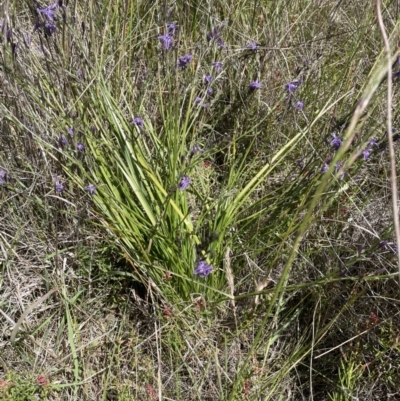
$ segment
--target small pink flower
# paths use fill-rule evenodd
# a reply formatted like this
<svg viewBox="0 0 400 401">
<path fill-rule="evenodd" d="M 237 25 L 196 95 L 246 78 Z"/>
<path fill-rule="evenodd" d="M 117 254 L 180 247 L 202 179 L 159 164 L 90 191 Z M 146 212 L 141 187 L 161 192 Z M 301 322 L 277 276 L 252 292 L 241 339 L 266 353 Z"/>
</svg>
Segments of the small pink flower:
<svg viewBox="0 0 400 401">
<path fill-rule="evenodd" d="M 150 384 L 146 384 L 145 387 L 147 393 L 150 398 L 150 399 L 154 400 L 158 400 L 158 396 L 156 391 Z"/>
<path fill-rule="evenodd" d="M 37 383 L 41 386 L 45 386 L 47 383 L 47 379 L 43 376 L 39 376 L 36 380 Z"/>
</svg>

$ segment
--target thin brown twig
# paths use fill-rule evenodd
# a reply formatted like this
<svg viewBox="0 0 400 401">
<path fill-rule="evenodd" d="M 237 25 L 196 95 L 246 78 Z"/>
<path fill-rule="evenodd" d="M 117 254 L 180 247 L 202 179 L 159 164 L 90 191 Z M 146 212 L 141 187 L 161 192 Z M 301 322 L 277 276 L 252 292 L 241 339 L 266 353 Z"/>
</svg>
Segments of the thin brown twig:
<svg viewBox="0 0 400 401">
<path fill-rule="evenodd" d="M 395 229 L 396 241 L 398 249 L 397 253 L 399 274 L 399 285 L 400 283 L 400 254 L 399 250 L 400 240 L 400 227 L 398 209 L 398 203 L 397 180 L 395 155 L 392 134 L 392 65 L 390 44 L 386 33 L 381 11 L 381 7 L 380 0 L 376 0 L 377 17 L 387 55 L 387 126 L 388 142 L 391 171 L 391 185 L 393 209 L 393 217 Z"/>
</svg>

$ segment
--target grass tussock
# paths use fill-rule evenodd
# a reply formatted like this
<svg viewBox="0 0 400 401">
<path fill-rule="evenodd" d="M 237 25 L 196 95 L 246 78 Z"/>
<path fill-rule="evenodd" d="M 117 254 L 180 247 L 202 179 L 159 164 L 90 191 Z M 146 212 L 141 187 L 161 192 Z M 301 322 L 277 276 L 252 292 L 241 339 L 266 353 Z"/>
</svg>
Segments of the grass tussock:
<svg viewBox="0 0 400 401">
<path fill-rule="evenodd" d="M 0 34 L 0 325 L 0 399 L 9 400 L 334 400 L 375 400 L 398 397 L 399 315 L 397 252 L 391 205 L 390 165 L 386 124 L 387 59 L 372 2 L 293 2 L 281 1 L 151 2 L 137 0 L 109 2 L 8 3 L 1 9 Z M 400 71 L 397 52 L 398 6 L 390 0 L 382 3 L 383 18 L 390 41 L 394 91 L 392 102 L 394 150 L 397 158 L 399 117 L 397 88 Z"/>
</svg>

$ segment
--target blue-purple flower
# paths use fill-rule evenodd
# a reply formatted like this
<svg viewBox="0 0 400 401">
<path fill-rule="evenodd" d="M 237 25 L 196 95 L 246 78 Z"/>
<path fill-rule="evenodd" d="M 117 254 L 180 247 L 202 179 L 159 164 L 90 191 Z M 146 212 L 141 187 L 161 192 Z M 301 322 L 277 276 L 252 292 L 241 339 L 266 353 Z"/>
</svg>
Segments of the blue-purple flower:
<svg viewBox="0 0 400 401">
<path fill-rule="evenodd" d="M 221 71 L 223 63 L 218 61 L 214 62 L 213 61 L 212 65 L 218 74 Z"/>
<path fill-rule="evenodd" d="M 132 120 L 131 124 L 135 125 L 141 128 L 144 128 L 144 123 L 142 118 L 140 117 L 136 117 Z"/>
<path fill-rule="evenodd" d="M 2 170 L 0 170 L 0 185 L 2 185 L 6 182 L 6 178 L 7 174 L 6 171 Z"/>
<path fill-rule="evenodd" d="M 262 86 L 262 84 L 257 80 L 252 82 L 249 85 L 249 90 L 251 91 L 255 91 L 261 88 Z"/>
<path fill-rule="evenodd" d="M 48 36 L 50 36 L 55 33 L 57 29 L 55 25 L 52 22 L 46 21 L 43 26 L 45 35 Z"/>
<path fill-rule="evenodd" d="M 289 93 L 292 93 L 296 91 L 299 87 L 301 83 L 301 81 L 299 80 L 294 80 L 290 82 L 285 86 Z"/>
<path fill-rule="evenodd" d="M 172 22 L 167 24 L 168 32 L 169 34 L 173 36 L 176 32 L 177 28 L 176 24 Z"/>
<path fill-rule="evenodd" d="M 96 191 L 96 186 L 93 184 L 88 184 L 88 185 L 84 187 L 84 190 L 88 192 L 91 196 L 94 196 Z"/>
<path fill-rule="evenodd" d="M 207 95 L 212 95 L 214 91 L 212 87 L 208 87 L 206 91 Z"/>
<path fill-rule="evenodd" d="M 212 82 L 213 78 L 210 74 L 206 74 L 204 77 L 204 83 L 209 84 Z"/>
<path fill-rule="evenodd" d="M 194 102 L 196 105 L 200 105 L 201 103 L 203 108 L 207 108 L 208 107 L 208 103 L 204 103 L 202 104 L 202 101 L 203 103 L 203 98 L 199 97 L 196 97 L 194 101 Z"/>
<path fill-rule="evenodd" d="M 323 175 L 329 168 L 329 163 L 325 162 L 324 162 L 323 166 L 322 166 L 320 171 Z"/>
<path fill-rule="evenodd" d="M 56 16 L 55 10 L 56 10 L 58 6 L 58 2 L 55 3 L 47 7 L 41 9 L 37 9 L 37 12 L 40 14 L 44 15 L 48 20 L 53 21 L 55 21 L 54 20 Z"/>
<path fill-rule="evenodd" d="M 296 102 L 294 106 L 294 108 L 300 111 L 302 111 L 304 106 L 304 105 L 303 101 L 300 100 Z"/>
<path fill-rule="evenodd" d="M 342 162 L 338 161 L 335 166 L 334 173 L 335 171 L 335 174 L 339 172 L 341 165 L 341 163 Z M 343 170 L 339 176 L 339 179 L 342 180 L 343 180 L 344 176 L 345 176 L 345 172 Z"/>
<path fill-rule="evenodd" d="M 173 37 L 167 33 L 164 35 L 158 36 L 158 38 L 161 42 L 165 50 L 169 50 L 173 42 Z"/>
<path fill-rule="evenodd" d="M 207 263 L 204 261 L 199 261 L 194 272 L 194 274 L 199 276 L 202 278 L 206 278 L 213 270 L 212 266 L 211 266 Z"/>
<path fill-rule="evenodd" d="M 202 151 L 202 148 L 198 145 L 194 145 L 191 151 L 191 152 L 193 155 Z"/>
<path fill-rule="evenodd" d="M 343 141 L 336 133 L 332 133 L 331 135 L 333 139 L 331 140 L 330 145 L 337 151 L 339 150 L 340 146 L 341 146 Z"/>
<path fill-rule="evenodd" d="M 222 26 L 221 27 L 215 26 L 207 35 L 207 41 L 210 42 L 213 40 L 217 43 L 219 47 L 225 48 L 225 45 L 223 40 L 221 37 L 221 33 L 220 33 Z"/>
<path fill-rule="evenodd" d="M 246 45 L 246 48 L 251 50 L 255 53 L 257 52 L 259 45 L 257 42 L 253 41 Z"/>
<path fill-rule="evenodd" d="M 67 129 L 67 133 L 71 136 L 74 136 L 74 128 L 72 127 L 68 127 Z"/>
<path fill-rule="evenodd" d="M 54 186 L 55 191 L 60 194 L 61 194 L 64 189 L 64 185 L 58 180 L 56 180 Z"/>
<path fill-rule="evenodd" d="M 379 145 L 377 140 L 373 139 L 368 143 L 367 149 L 366 147 L 362 152 L 363 156 L 363 160 L 366 161 L 370 156 L 373 150 L 373 147 L 376 146 L 378 147 Z"/>
<path fill-rule="evenodd" d="M 378 247 L 381 249 L 390 249 L 394 252 L 397 253 L 398 251 L 398 247 L 396 243 L 394 242 L 389 242 L 385 240 L 380 242 Z"/>
<path fill-rule="evenodd" d="M 178 67 L 182 69 L 186 69 L 186 68 L 192 61 L 192 56 L 191 54 L 187 54 L 183 56 L 181 56 L 178 60 Z"/>
<path fill-rule="evenodd" d="M 82 143 L 78 143 L 76 147 L 79 152 L 83 152 L 85 151 L 85 147 Z"/>
<path fill-rule="evenodd" d="M 363 156 L 363 160 L 366 161 L 370 156 L 373 150 L 372 148 L 367 148 L 362 151 Z"/>
<path fill-rule="evenodd" d="M 322 174 L 326 172 L 329 168 L 329 166 L 331 162 L 332 158 L 330 157 L 328 157 L 324 162 L 324 163 L 320 171 Z"/>
<path fill-rule="evenodd" d="M 186 176 L 182 176 L 180 180 L 179 185 L 178 185 L 180 190 L 183 191 L 190 185 L 191 181 L 191 179 L 190 178 Z"/>
<path fill-rule="evenodd" d="M 59 144 L 61 148 L 62 146 L 62 148 L 66 146 L 68 146 L 69 143 L 68 140 L 64 134 L 62 134 L 59 139 Z"/>
</svg>

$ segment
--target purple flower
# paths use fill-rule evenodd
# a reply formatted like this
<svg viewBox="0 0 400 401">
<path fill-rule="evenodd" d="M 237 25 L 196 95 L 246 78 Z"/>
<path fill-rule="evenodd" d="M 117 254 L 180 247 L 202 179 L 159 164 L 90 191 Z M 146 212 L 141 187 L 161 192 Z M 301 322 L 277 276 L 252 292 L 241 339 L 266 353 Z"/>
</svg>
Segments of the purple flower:
<svg viewBox="0 0 400 401">
<path fill-rule="evenodd" d="M 326 172 L 329 168 L 329 164 L 326 162 L 325 162 L 320 171 L 322 174 Z"/>
<path fill-rule="evenodd" d="M 92 196 L 94 196 L 96 191 L 96 186 L 92 184 L 88 184 L 88 185 L 84 187 L 84 190 L 88 192 Z"/>
<path fill-rule="evenodd" d="M 222 24 L 221 27 L 215 26 L 207 35 L 207 41 L 210 42 L 213 40 L 217 43 L 219 47 L 221 47 L 225 48 L 225 45 L 221 37 L 221 35 L 220 31 L 222 27 Z"/>
<path fill-rule="evenodd" d="M 298 80 L 294 80 L 290 82 L 284 87 L 289 91 L 287 92 L 292 93 L 296 91 L 300 85 L 301 83 L 302 82 Z"/>
<path fill-rule="evenodd" d="M 177 27 L 175 23 L 169 23 L 167 24 L 168 32 L 169 34 L 173 36 L 176 33 Z"/>
<path fill-rule="evenodd" d="M 52 22 L 46 21 L 43 26 L 44 27 L 44 31 L 46 36 L 50 36 L 57 31 L 56 27 Z"/>
<path fill-rule="evenodd" d="M 199 146 L 198 145 L 194 145 L 191 151 L 192 156 L 193 155 L 202 151 L 202 148 Z"/>
<path fill-rule="evenodd" d="M 204 261 L 199 261 L 194 272 L 195 275 L 199 275 L 202 278 L 206 278 L 213 270 L 213 269 L 209 264 Z"/>
<path fill-rule="evenodd" d="M 377 140 L 373 139 L 368 143 L 368 147 L 362 151 L 364 161 L 366 161 L 370 156 L 373 150 L 373 147 L 376 146 L 378 147 L 379 145 Z"/>
<path fill-rule="evenodd" d="M 363 160 L 365 161 L 369 158 L 371 154 L 373 149 L 371 148 L 367 148 L 362 151 L 363 156 Z"/>
<path fill-rule="evenodd" d="M 218 61 L 214 62 L 213 61 L 212 65 L 218 74 L 221 71 L 223 63 Z"/>
<path fill-rule="evenodd" d="M 398 247 L 396 243 L 394 242 L 389 242 L 385 240 L 383 241 L 381 241 L 378 246 L 381 249 L 388 249 L 388 248 L 392 250 L 393 252 L 397 253 L 398 251 Z"/>
<path fill-rule="evenodd" d="M 158 38 L 161 42 L 165 50 L 169 50 L 173 42 L 173 37 L 171 36 L 167 33 L 167 34 L 159 36 L 158 37 Z"/>
<path fill-rule="evenodd" d="M 75 135 L 74 134 L 74 128 L 72 127 L 68 127 L 67 129 L 67 133 L 71 136 Z"/>
<path fill-rule="evenodd" d="M 340 137 L 335 134 L 337 133 L 332 133 L 331 135 L 333 138 L 330 144 L 336 151 L 338 151 L 343 142 L 341 138 Z"/>
<path fill-rule="evenodd" d="M 85 147 L 82 143 L 78 143 L 76 147 L 79 152 L 83 152 L 85 151 Z"/>
<path fill-rule="evenodd" d="M 206 74 L 204 77 L 204 81 L 206 84 L 210 84 L 213 79 L 213 78 L 210 74 Z"/>
<path fill-rule="evenodd" d="M 200 105 L 203 101 L 203 98 L 199 97 L 196 97 L 194 101 L 194 102 L 196 105 Z M 202 107 L 205 108 L 209 107 L 208 106 L 208 103 L 203 103 Z"/>
<path fill-rule="evenodd" d="M 302 111 L 304 106 L 304 103 L 300 100 L 295 103 L 294 108 L 300 110 L 298 111 Z"/>
<path fill-rule="evenodd" d="M 0 170 L 0 185 L 2 185 L 6 182 L 6 178 L 7 174 L 4 170 Z"/>
<path fill-rule="evenodd" d="M 180 67 L 182 69 L 186 69 L 187 65 L 191 63 L 192 61 L 192 56 L 191 54 L 187 54 L 183 56 L 181 56 L 178 60 L 178 67 Z"/>
<path fill-rule="evenodd" d="M 254 41 L 246 45 L 246 48 L 252 50 L 254 53 L 258 53 L 257 52 L 259 46 L 259 44 Z"/>
<path fill-rule="evenodd" d="M 254 91 L 260 89 L 262 86 L 262 84 L 257 80 L 252 82 L 249 85 L 249 89 L 250 91 Z"/>
<path fill-rule="evenodd" d="M 61 194 L 64 189 L 64 185 L 58 180 L 56 180 L 55 183 L 54 188 L 57 193 Z"/>
<path fill-rule="evenodd" d="M 62 146 L 62 148 L 68 145 L 69 144 L 68 140 L 64 134 L 62 134 L 59 139 L 59 144 L 61 148 Z"/>
<path fill-rule="evenodd" d="M 56 15 L 55 12 L 58 6 L 58 3 L 55 3 L 47 7 L 41 9 L 37 9 L 37 12 L 40 14 L 44 15 L 48 20 L 53 21 L 54 21 Z"/>
<path fill-rule="evenodd" d="M 331 157 L 328 157 L 325 161 L 320 171 L 322 174 L 326 172 L 329 168 L 329 166 L 331 162 Z"/>
<path fill-rule="evenodd" d="M 335 166 L 334 173 L 335 171 L 335 175 L 338 171 L 339 172 L 341 166 L 341 162 L 339 161 L 338 161 Z M 346 172 L 342 171 L 339 177 L 340 180 L 344 180 L 343 179 L 345 175 L 345 173 Z"/>
<path fill-rule="evenodd" d="M 207 92 L 206 90 L 207 95 L 212 95 L 213 93 L 214 92 L 212 87 L 207 88 Z"/>
<path fill-rule="evenodd" d="M 131 124 L 135 125 L 141 128 L 144 128 L 144 123 L 142 118 L 140 117 L 136 117 L 132 120 Z"/>
<path fill-rule="evenodd" d="M 186 176 L 182 176 L 179 183 L 179 188 L 182 192 L 183 191 L 190 185 L 191 181 L 191 179 L 190 178 Z"/>
</svg>

